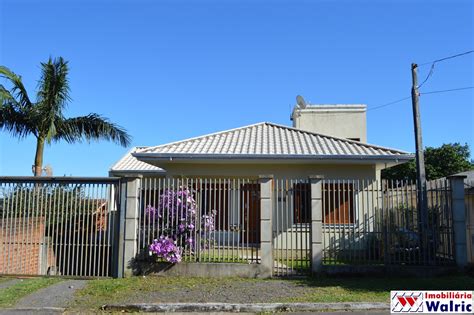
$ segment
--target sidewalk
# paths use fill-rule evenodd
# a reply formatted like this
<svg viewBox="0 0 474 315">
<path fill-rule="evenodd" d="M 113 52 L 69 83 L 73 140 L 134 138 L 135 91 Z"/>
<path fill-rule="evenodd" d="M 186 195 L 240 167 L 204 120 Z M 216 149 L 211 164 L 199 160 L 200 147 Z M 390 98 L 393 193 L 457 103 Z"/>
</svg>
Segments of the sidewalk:
<svg viewBox="0 0 474 315">
<path fill-rule="evenodd" d="M 189 277 L 136 277 L 116 279 L 74 280 L 55 278 L 33 278 L 20 280 L 15 283 L 8 279 L 0 282 L 5 288 L 0 290 L 0 314 L 13 314 L 24 313 L 39 314 L 76 313 L 119 312 L 123 311 L 173 313 L 179 312 L 206 313 L 238 312 L 243 313 L 288 312 L 304 313 L 313 312 L 333 312 L 342 313 L 346 311 L 371 314 L 378 313 L 388 314 L 390 290 L 406 288 L 408 283 L 411 290 L 471 290 L 474 286 L 474 277 L 459 274 L 445 277 L 428 278 L 378 277 L 320 277 L 292 279 L 195 278 Z"/>
<path fill-rule="evenodd" d="M 301 312 L 343 311 L 380 311 L 384 312 L 389 310 L 390 304 L 384 303 L 254 303 L 250 304 L 230 303 L 137 303 L 135 304 L 127 304 L 105 305 L 102 309 L 106 311 L 127 312 L 157 312 L 161 313 L 190 312 L 202 312 L 206 313 L 211 312 L 250 313 Z"/>
<path fill-rule="evenodd" d="M 54 283 L 42 288 L 36 290 L 24 296 L 16 301 L 13 306 L 2 309 L 0 307 L 0 314 L 62 314 L 66 310 L 73 298 L 75 292 L 85 287 L 87 281 L 83 280 L 65 280 L 63 281 Z M 41 278 L 27 278 L 23 279 L 13 278 L 0 283 L 0 294 L 6 294 L 6 290 L 8 289 L 16 291 L 21 291 L 23 286 L 28 286 L 32 281 L 36 281 Z M 14 302 L 18 297 L 12 296 Z"/>
</svg>

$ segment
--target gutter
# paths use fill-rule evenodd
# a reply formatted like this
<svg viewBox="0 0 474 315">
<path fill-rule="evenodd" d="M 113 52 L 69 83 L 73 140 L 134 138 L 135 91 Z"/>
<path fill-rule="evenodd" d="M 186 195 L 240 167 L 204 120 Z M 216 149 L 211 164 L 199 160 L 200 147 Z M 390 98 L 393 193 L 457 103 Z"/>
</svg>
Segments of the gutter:
<svg viewBox="0 0 474 315">
<path fill-rule="evenodd" d="M 284 155 L 278 154 L 273 155 L 271 154 L 259 155 L 251 154 L 253 155 L 245 154 L 180 154 L 158 153 L 133 153 L 131 154 L 139 160 L 145 162 L 158 160 L 165 161 L 188 160 L 254 160 L 252 161 L 261 160 L 267 161 L 270 160 L 276 160 L 287 161 L 291 160 L 298 161 L 298 160 L 305 161 L 312 160 L 316 161 L 325 160 L 338 160 L 347 161 L 351 160 L 356 161 L 392 161 L 397 162 L 413 160 L 416 156 L 412 154 L 400 155 L 296 155 L 288 154 Z"/>
</svg>

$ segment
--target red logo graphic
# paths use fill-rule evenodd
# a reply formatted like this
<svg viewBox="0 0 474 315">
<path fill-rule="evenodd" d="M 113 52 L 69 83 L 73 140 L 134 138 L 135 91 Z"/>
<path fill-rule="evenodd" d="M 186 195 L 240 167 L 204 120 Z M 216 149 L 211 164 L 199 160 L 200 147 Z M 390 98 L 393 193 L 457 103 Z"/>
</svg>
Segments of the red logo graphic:
<svg viewBox="0 0 474 315">
<path fill-rule="evenodd" d="M 422 292 L 417 291 L 411 292 L 397 292 L 391 291 L 391 313 L 416 313 L 423 312 L 423 296 Z"/>
<path fill-rule="evenodd" d="M 398 301 L 404 306 L 408 303 L 411 307 L 413 306 L 418 298 L 419 297 L 413 297 L 397 296 Z"/>
</svg>

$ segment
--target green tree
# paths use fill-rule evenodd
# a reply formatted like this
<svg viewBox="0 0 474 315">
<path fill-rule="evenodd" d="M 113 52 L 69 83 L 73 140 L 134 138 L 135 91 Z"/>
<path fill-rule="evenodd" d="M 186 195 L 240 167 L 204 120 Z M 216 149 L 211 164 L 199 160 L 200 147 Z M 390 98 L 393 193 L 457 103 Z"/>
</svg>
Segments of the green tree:
<svg viewBox="0 0 474 315">
<path fill-rule="evenodd" d="M 64 111 L 70 100 L 68 75 L 69 71 L 67 62 L 62 57 L 52 60 L 51 58 L 45 63 L 41 63 L 41 76 L 39 81 L 36 102 L 32 102 L 25 88 L 21 78 L 6 67 L 0 65 L 0 77 L 6 79 L 11 85 L 10 90 L 0 84 L 0 130 L 4 130 L 21 139 L 33 134 L 37 140 L 33 171 L 35 176 L 40 176 L 42 171 L 44 145 L 63 140 L 69 143 L 79 142 L 83 140 L 97 140 L 102 139 L 112 141 L 124 146 L 128 146 L 131 139 L 126 130 L 95 113 L 73 118 L 64 117 Z"/>
<path fill-rule="evenodd" d="M 459 143 L 455 143 L 451 144 L 443 144 L 440 148 L 426 147 L 424 151 L 426 174 L 428 180 L 444 177 L 461 172 L 473 169 L 473 165 L 470 159 L 470 150 L 468 144 L 462 145 Z M 382 171 L 382 178 L 386 179 L 401 180 L 407 179 L 414 180 L 416 179 L 416 167 L 415 160 L 386 169 Z"/>
</svg>

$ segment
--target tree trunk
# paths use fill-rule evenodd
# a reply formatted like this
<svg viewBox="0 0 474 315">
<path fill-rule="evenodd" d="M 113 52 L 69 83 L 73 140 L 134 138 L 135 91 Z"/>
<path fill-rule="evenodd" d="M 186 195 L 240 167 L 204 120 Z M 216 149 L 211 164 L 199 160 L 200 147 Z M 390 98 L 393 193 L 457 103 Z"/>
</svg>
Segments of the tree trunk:
<svg viewBox="0 0 474 315">
<path fill-rule="evenodd" d="M 33 172 L 34 170 L 34 176 L 41 176 L 42 172 L 43 157 L 44 145 L 44 139 L 40 138 L 37 138 L 37 144 L 35 158 L 34 167 Z"/>
</svg>

